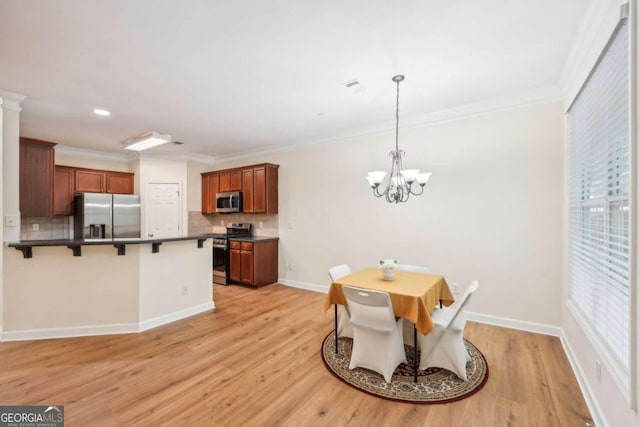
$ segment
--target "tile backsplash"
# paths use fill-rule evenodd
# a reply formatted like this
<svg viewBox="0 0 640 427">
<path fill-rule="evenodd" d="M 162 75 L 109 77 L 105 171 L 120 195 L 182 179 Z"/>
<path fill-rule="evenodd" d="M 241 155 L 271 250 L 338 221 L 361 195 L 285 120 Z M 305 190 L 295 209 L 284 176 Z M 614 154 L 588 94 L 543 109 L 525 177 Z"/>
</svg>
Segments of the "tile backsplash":
<svg viewBox="0 0 640 427">
<path fill-rule="evenodd" d="M 189 234 L 214 233 L 226 233 L 226 226 L 233 222 L 248 222 L 253 224 L 253 235 L 260 236 L 279 237 L 278 214 L 228 214 L 204 215 L 198 211 L 189 211 Z"/>
<path fill-rule="evenodd" d="M 260 236 L 279 237 L 278 215 L 254 214 L 203 215 L 200 211 L 190 211 L 188 219 L 189 234 L 220 233 L 226 233 L 226 226 L 233 222 L 249 222 L 253 224 L 253 235 Z M 73 238 L 73 217 L 60 217 L 44 218 L 22 218 L 20 240 L 45 240 L 68 239 Z"/>
<path fill-rule="evenodd" d="M 61 217 L 47 218 L 49 217 L 37 218 L 32 217 L 28 218 L 22 218 L 21 223 L 21 231 L 20 240 L 46 240 L 67 239 L 72 238 L 73 228 L 73 217 Z"/>
</svg>

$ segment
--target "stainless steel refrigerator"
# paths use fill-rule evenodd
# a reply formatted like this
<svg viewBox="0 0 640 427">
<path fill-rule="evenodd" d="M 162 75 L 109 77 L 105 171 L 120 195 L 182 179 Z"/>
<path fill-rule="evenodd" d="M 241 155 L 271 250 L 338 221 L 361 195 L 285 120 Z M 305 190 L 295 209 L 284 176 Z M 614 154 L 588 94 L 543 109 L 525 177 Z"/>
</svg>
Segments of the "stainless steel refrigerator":
<svg viewBox="0 0 640 427">
<path fill-rule="evenodd" d="M 136 195 L 129 195 L 94 193 L 77 193 L 74 197 L 74 239 L 108 239 L 140 238 L 140 197 Z"/>
</svg>

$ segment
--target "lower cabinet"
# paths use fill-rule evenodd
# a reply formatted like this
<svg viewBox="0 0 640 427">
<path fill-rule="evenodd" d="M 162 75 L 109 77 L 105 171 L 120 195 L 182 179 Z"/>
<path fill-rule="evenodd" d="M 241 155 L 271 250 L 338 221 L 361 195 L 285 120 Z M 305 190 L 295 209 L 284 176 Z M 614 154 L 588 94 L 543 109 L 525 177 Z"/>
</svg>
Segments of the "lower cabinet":
<svg viewBox="0 0 640 427">
<path fill-rule="evenodd" d="M 229 276 L 231 281 L 254 286 L 262 286 L 277 282 L 278 270 L 278 240 L 255 241 L 251 242 L 230 240 L 229 244 L 230 250 L 230 258 L 229 265 L 230 271 Z"/>
</svg>

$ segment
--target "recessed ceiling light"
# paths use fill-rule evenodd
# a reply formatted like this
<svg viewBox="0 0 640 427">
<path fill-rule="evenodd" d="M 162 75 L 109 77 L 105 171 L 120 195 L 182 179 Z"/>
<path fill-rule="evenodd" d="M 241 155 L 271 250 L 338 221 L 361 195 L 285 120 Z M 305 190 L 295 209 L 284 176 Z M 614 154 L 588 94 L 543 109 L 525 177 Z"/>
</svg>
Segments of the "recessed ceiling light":
<svg viewBox="0 0 640 427">
<path fill-rule="evenodd" d="M 111 114 L 110 112 L 104 109 L 101 109 L 97 108 L 93 110 L 94 114 L 102 116 L 110 116 Z"/>
</svg>

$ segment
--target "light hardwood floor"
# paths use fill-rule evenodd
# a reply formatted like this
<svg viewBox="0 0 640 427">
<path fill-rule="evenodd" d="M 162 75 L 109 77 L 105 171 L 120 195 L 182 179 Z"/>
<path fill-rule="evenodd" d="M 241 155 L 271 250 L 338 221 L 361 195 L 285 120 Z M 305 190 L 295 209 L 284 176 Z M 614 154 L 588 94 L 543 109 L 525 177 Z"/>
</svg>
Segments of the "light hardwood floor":
<svg viewBox="0 0 640 427">
<path fill-rule="evenodd" d="M 21 342 L 0 342 L 0 405 L 18 404 L 65 405 L 66 426 L 138 425 L 255 426 L 565 426 L 583 427 L 590 416 L 558 338 L 469 322 L 464 335 L 486 355 L 490 371 L 488 382 L 480 392 L 462 401 L 440 405 L 414 405 L 383 400 L 358 391 L 336 379 L 324 367 L 320 354 L 321 341 L 333 328 L 332 311 L 325 316 L 322 310 L 325 295 L 277 285 L 256 289 L 215 286 L 216 310 L 139 334 Z"/>
</svg>

